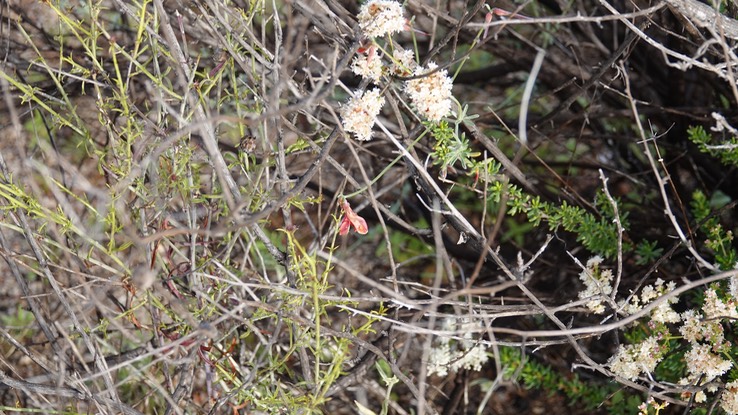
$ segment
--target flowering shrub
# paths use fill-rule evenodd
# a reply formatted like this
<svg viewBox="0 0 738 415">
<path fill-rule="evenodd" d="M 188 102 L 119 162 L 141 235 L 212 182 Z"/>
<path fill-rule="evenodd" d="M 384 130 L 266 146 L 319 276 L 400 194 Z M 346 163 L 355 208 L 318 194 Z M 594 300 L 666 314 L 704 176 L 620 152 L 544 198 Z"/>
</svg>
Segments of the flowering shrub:
<svg viewBox="0 0 738 415">
<path fill-rule="evenodd" d="M 405 82 L 404 90 L 423 119 L 436 123 L 450 114 L 452 101 L 452 82 L 445 69 L 439 69 L 435 63 L 431 62 L 424 68 L 416 65 L 417 59 L 411 50 L 404 49 L 390 42 L 391 56 L 384 56 L 384 49 L 378 48 L 376 38 L 402 31 L 406 26 L 402 6 L 397 2 L 385 0 L 377 0 L 368 2 L 362 6 L 358 18 L 362 33 L 373 42 L 354 58 L 351 68 L 355 74 L 374 82 L 379 82 L 384 74 L 399 76 L 412 74 L 414 78 Z M 372 137 L 371 129 L 384 101 L 375 88 L 371 93 L 365 93 L 359 98 L 354 97 L 341 110 L 344 130 L 355 133 L 355 139 L 362 141 L 368 140 Z"/>
<path fill-rule="evenodd" d="M 718 392 L 715 382 L 733 368 L 730 345 L 725 339 L 724 326 L 727 320 L 738 318 L 735 301 L 721 299 L 716 288 L 707 288 L 701 311 L 693 309 L 678 313 L 672 308 L 680 298 L 668 295 L 677 288 L 675 282 L 657 278 L 654 283 L 624 297 L 616 292 L 614 271 L 603 266 L 604 257 L 597 255 L 590 258 L 579 276 L 584 288 L 577 294 L 590 312 L 597 315 L 613 312 L 624 318 L 650 309 L 646 317 L 648 324 L 640 340 L 620 346 L 604 365 L 616 376 L 631 382 L 653 377 L 661 363 L 681 347 L 687 347 L 681 358 L 685 375 L 678 379 L 678 384 L 700 389 L 696 392 L 684 392 L 680 398 L 687 399 L 694 394 L 694 402 L 704 402 L 708 393 Z M 462 167 L 479 173 L 479 154 L 472 151 L 458 128 L 466 121 L 466 108 L 461 115 L 452 113 L 452 82 L 447 71 L 431 61 L 424 66 L 418 65 L 419 57 L 389 37 L 408 27 L 400 4 L 389 1 L 370 1 L 361 7 L 358 18 L 363 35 L 370 39 L 368 46 L 362 47 L 351 66 L 353 73 L 375 84 L 393 84 L 396 78 L 408 77 L 401 90 L 420 119 L 426 121 L 436 140 L 434 147 L 436 162 L 444 166 L 444 172 L 459 161 Z M 493 196 L 505 192 L 512 213 L 525 212 L 535 224 L 545 217 L 553 230 L 559 226 L 576 233 L 583 243 L 611 257 L 629 247 L 620 242 L 616 249 L 613 229 L 606 221 L 582 220 L 583 212 L 572 206 L 551 207 L 513 187 L 496 187 Z M 446 376 L 461 369 L 479 370 L 489 357 L 486 347 L 474 340 L 469 330 L 474 323 L 462 323 L 463 340 L 454 340 L 441 336 L 436 338 L 426 364 L 429 375 Z M 368 140 L 372 135 L 372 128 L 384 102 L 377 88 L 350 99 L 341 112 L 344 130 L 351 133 L 359 140 Z M 365 227 L 344 201 L 340 233 L 345 234 L 352 225 L 360 234 Z M 733 383 L 727 383 L 721 396 L 722 408 L 729 408 L 735 397 Z M 658 412 L 667 406 L 650 399 L 639 407 L 640 413 Z M 617 217 L 606 198 L 601 198 L 602 208 L 615 218 L 621 227 L 627 227 L 625 216 Z M 647 241 L 639 246 L 639 253 L 658 252 L 654 245 Z M 454 321 L 447 318 L 442 329 L 454 331 Z M 459 115 L 452 130 L 444 118 Z M 488 13 L 484 22 L 491 23 L 493 13 Z M 496 9 L 499 15 L 510 16 L 507 12 Z M 386 42 L 378 43 L 382 37 L 387 37 Z M 737 285 L 733 277 L 731 287 Z"/>
<path fill-rule="evenodd" d="M 679 348 L 686 346 L 688 350 L 682 355 L 686 375 L 678 380 L 678 384 L 699 389 L 695 392 L 684 392 L 681 397 L 687 400 L 691 397 L 698 403 L 707 401 L 707 393 L 714 393 L 719 390 L 715 382 L 733 368 L 735 352 L 732 351 L 732 344 L 725 339 L 725 325 L 732 326 L 734 321 L 738 320 L 738 302 L 732 297 L 724 299 L 718 294 L 719 287 L 715 285 L 705 290 L 701 310 L 691 309 L 679 315 L 669 306 L 677 301 L 672 297 L 651 309 L 647 331 L 653 334 L 639 342 L 620 347 L 607 363 L 611 371 L 618 376 L 631 381 L 643 376 L 651 379 L 658 365 L 668 354 L 677 353 Z M 621 302 L 622 311 L 632 315 L 653 301 L 675 289 L 675 283 L 665 284 L 659 278 L 655 284 L 644 287 L 640 296 L 632 295 L 629 302 Z M 727 383 L 720 397 L 723 408 L 730 414 L 738 413 L 734 409 L 735 391 L 729 388 Z M 733 277 L 729 283 L 732 287 L 738 277 Z M 600 264 L 598 260 L 588 262 L 588 268 L 593 263 Z M 677 324 L 674 330 L 667 323 Z M 681 335 L 673 336 L 672 331 Z"/>
<path fill-rule="evenodd" d="M 14 411 L 81 413 L 350 413 L 523 413 L 571 402 L 570 413 L 649 414 L 665 411 L 738 414 L 737 264 L 738 146 L 735 38 L 738 28 L 728 6 L 693 0 L 671 0 L 644 5 L 602 0 L 522 2 L 491 8 L 491 2 L 369 1 L 284 2 L 211 0 L 124 2 L 113 0 L 87 2 L 15 0 L 3 3 L 0 82 L 0 252 L 0 353 L 0 409 Z M 505 388 L 512 382 L 549 392 L 510 399 L 524 388 Z M 533 395 L 540 401 L 518 408 Z"/>
</svg>

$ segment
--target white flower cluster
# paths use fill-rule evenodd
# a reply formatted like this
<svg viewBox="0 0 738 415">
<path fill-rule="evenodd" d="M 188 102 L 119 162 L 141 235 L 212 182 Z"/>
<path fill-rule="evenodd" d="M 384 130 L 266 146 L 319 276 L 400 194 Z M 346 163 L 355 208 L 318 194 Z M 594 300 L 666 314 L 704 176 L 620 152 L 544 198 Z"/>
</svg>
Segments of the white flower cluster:
<svg viewBox="0 0 738 415">
<path fill-rule="evenodd" d="M 413 51 L 398 47 L 393 50 L 392 57 L 390 65 L 385 65 L 382 59 L 383 55 L 374 44 L 354 58 L 351 68 L 353 73 L 376 82 L 380 81 L 382 75 L 387 71 L 398 76 L 408 76 L 417 66 L 415 59 L 415 55 Z"/>
<path fill-rule="evenodd" d="M 390 75 L 406 77 L 412 75 L 419 77 L 405 82 L 404 89 L 422 118 L 429 121 L 436 122 L 451 113 L 453 83 L 446 70 L 437 70 L 438 66 L 434 63 L 429 63 L 426 68 L 418 67 L 414 51 L 395 46 L 393 42 L 388 42 L 392 52 L 383 50 L 374 39 L 406 30 L 407 23 L 401 3 L 390 0 L 370 0 L 361 7 L 357 17 L 363 34 L 370 39 L 352 62 L 351 69 L 357 75 L 377 83 L 386 75 Z M 377 107 L 361 107 L 360 103 L 377 104 L 379 100 L 363 101 L 355 99 L 345 105 L 341 112 L 344 130 L 354 133 L 357 140 L 369 140 L 371 136 L 371 129 L 384 101 Z M 372 115 L 362 120 L 361 115 Z"/>
<path fill-rule="evenodd" d="M 430 121 L 439 121 L 450 113 L 452 101 L 452 88 L 453 84 L 445 69 L 441 70 L 435 70 L 439 67 L 431 61 L 426 68 L 420 67 L 416 68 L 413 74 L 420 77 L 406 82 L 405 89 L 414 106 L 420 113 L 423 118 Z"/>
<path fill-rule="evenodd" d="M 395 75 L 404 76 L 411 74 L 415 69 L 417 65 L 414 52 L 412 50 L 400 48 L 396 48 L 393 52 L 393 60 L 394 62 L 393 71 Z"/>
<path fill-rule="evenodd" d="M 403 16 L 404 12 L 401 4 L 395 1 L 385 0 L 373 0 L 364 4 L 360 9 L 358 16 L 359 25 L 363 33 L 370 38 L 374 38 L 403 31 L 407 22 Z"/>
<path fill-rule="evenodd" d="M 724 392 L 721 397 L 721 407 L 726 413 L 730 415 L 734 415 L 738 414 L 738 381 L 733 381 L 726 384 Z"/>
<path fill-rule="evenodd" d="M 461 369 L 465 369 L 477 371 L 481 370 L 483 364 L 487 362 L 489 358 L 485 348 L 472 339 L 472 331 L 476 327 L 476 323 L 470 322 L 465 322 L 461 324 L 461 331 L 464 332 L 463 341 L 453 341 L 445 337 L 440 337 L 436 340 L 437 344 L 431 351 L 427 365 L 429 375 L 447 376 L 449 370 L 455 372 Z M 455 320 L 449 318 L 444 321 L 443 330 L 451 331 L 455 329 Z"/>
<path fill-rule="evenodd" d="M 683 338 L 689 342 L 691 349 L 684 355 L 688 371 L 687 376 L 679 381 L 680 384 L 697 385 L 708 383 L 723 375 L 733 367 L 732 361 L 721 356 L 732 346 L 726 343 L 722 319 L 738 319 L 737 303 L 734 297 L 727 301 L 720 299 L 717 292 L 714 288 L 708 288 L 705 292 L 704 300 L 701 311 L 689 310 L 682 314 L 682 324 L 679 331 Z M 729 383 L 721 397 L 723 408 L 730 414 L 738 414 L 738 388 Z M 695 394 L 695 401 L 702 401 L 706 400 L 705 392 L 700 391 Z M 711 387 L 706 390 L 713 393 L 717 391 L 716 387 Z M 685 394 L 684 398 L 688 398 L 690 394 Z"/>
<path fill-rule="evenodd" d="M 579 278 L 585 285 L 585 289 L 580 291 L 578 295 L 579 299 L 591 299 L 585 305 L 595 314 L 602 314 L 605 310 L 603 303 L 603 299 L 611 294 L 613 289 L 612 285 L 613 275 L 611 270 L 606 270 L 600 269 L 600 265 L 603 260 L 601 256 L 596 256 L 589 259 L 586 264 L 586 268 L 580 273 Z"/>
<path fill-rule="evenodd" d="M 685 354 L 685 359 L 689 373 L 687 381 L 701 381 L 704 383 L 710 382 L 717 377 L 726 373 L 732 366 L 732 361 L 724 359 L 714 353 L 711 346 L 706 344 L 692 343 L 690 351 Z"/>
<path fill-rule="evenodd" d="M 734 297 L 726 302 L 720 299 L 714 289 L 711 288 L 705 291 L 705 296 L 704 303 L 702 307 L 705 319 L 725 318 L 734 319 L 738 319 L 738 312 L 736 308 L 737 303 Z"/>
<path fill-rule="evenodd" d="M 734 381 L 727 383 L 721 397 L 721 407 L 728 415 L 738 415 L 738 380 L 734 380 Z M 729 289 L 731 297 L 734 300 L 738 295 L 738 276 L 733 276 L 729 282 Z M 736 263 L 733 269 L 738 269 L 738 263 Z M 729 311 L 735 311 L 735 307 Z"/>
<path fill-rule="evenodd" d="M 663 357 L 663 351 L 659 346 L 657 337 L 653 336 L 648 338 L 640 344 L 634 344 L 623 346 L 621 345 L 615 355 L 611 357 L 607 364 L 612 372 L 628 380 L 634 380 L 642 373 L 648 373 L 652 372 Z"/>
<path fill-rule="evenodd" d="M 376 82 L 380 80 L 383 70 L 383 65 L 381 59 L 377 54 L 372 52 L 366 55 L 362 54 L 357 55 L 352 64 L 352 70 L 355 74 Z"/>
<path fill-rule="evenodd" d="M 706 385 L 705 389 L 695 392 L 683 392 L 682 398 L 687 399 L 692 398 L 696 402 L 706 402 L 708 393 L 717 393 L 716 381 L 733 367 L 733 363 L 728 354 L 732 346 L 725 339 L 724 322 L 728 319 L 732 321 L 738 320 L 738 301 L 731 295 L 726 301 L 721 298 L 715 288 L 705 289 L 703 305 L 700 310 L 691 309 L 679 315 L 670 307 L 677 299 L 671 299 L 662 303 L 651 312 L 651 327 L 661 327 L 662 333 L 650 337 L 641 343 L 621 346 L 607 363 L 612 372 L 628 380 L 634 380 L 643 373 L 652 373 L 666 352 L 665 347 L 660 347 L 658 340 L 668 334 L 665 323 L 680 323 L 678 330 L 684 340 L 689 342 L 689 349 L 684 355 L 687 372 L 685 377 L 678 382 L 682 385 L 699 386 Z M 627 304 L 621 304 L 622 310 L 632 314 L 676 287 L 674 283 L 666 283 L 658 278 L 654 285 L 643 288 L 640 296 L 634 295 Z M 738 380 L 727 384 L 721 396 L 721 406 L 728 414 L 738 415 Z M 588 270 L 592 264 L 588 262 Z"/>
<path fill-rule="evenodd" d="M 641 296 L 633 295 L 627 303 L 624 301 L 620 302 L 619 307 L 627 314 L 634 314 L 654 300 L 676 288 L 675 282 L 666 283 L 662 279 L 658 278 L 653 285 L 647 285 L 641 291 Z M 682 320 L 678 313 L 676 313 L 670 306 L 679 300 L 675 297 L 671 297 L 666 301 L 662 302 L 655 308 L 651 311 L 651 321 L 659 323 L 677 323 Z"/>
<path fill-rule="evenodd" d="M 372 133 L 372 128 L 381 109 L 384 104 L 385 100 L 380 94 L 380 90 L 375 88 L 351 99 L 341 110 L 342 123 L 345 131 L 355 134 L 356 139 L 362 141 L 371 139 Z"/>
</svg>

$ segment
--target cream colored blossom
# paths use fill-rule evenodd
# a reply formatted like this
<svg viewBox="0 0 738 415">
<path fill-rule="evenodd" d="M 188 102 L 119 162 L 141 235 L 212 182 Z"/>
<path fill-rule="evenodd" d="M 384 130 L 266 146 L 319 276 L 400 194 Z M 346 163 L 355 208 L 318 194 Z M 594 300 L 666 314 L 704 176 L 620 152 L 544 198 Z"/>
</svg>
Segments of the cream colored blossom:
<svg viewBox="0 0 738 415">
<path fill-rule="evenodd" d="M 427 364 L 428 375 L 430 376 L 434 374 L 444 378 L 448 373 L 453 358 L 451 354 L 450 344 L 447 342 L 442 342 L 432 348 L 429 355 L 429 360 Z"/>
<path fill-rule="evenodd" d="M 452 363 L 451 368 L 453 371 L 457 371 L 463 368 L 464 369 L 477 371 L 481 370 L 482 366 L 488 361 L 489 357 L 487 354 L 486 349 L 481 345 L 475 345 L 468 349 L 461 351 L 457 359 Z"/>
<path fill-rule="evenodd" d="M 437 65 L 432 62 L 428 64 L 427 68 L 419 67 L 414 71 L 414 75 L 420 77 L 406 82 L 405 89 L 413 104 L 423 118 L 430 121 L 439 121 L 450 113 L 452 101 L 452 88 L 453 84 L 445 69 L 436 71 Z"/>
<path fill-rule="evenodd" d="M 367 55 L 361 54 L 356 56 L 352 64 L 352 70 L 355 74 L 374 81 L 379 81 L 382 75 L 383 65 L 380 56 L 373 52 Z"/>
<path fill-rule="evenodd" d="M 361 141 L 370 140 L 372 136 L 372 128 L 381 109 L 384 104 L 385 100 L 380 94 L 379 89 L 375 88 L 351 99 L 341 110 L 342 123 L 344 130 L 354 134 L 356 139 Z"/>
<path fill-rule="evenodd" d="M 581 299 L 591 299 L 585 305 L 595 314 L 602 314 L 605 310 L 603 303 L 603 299 L 610 295 L 613 289 L 612 285 L 613 275 L 610 270 L 603 270 L 598 267 L 602 260 L 600 256 L 591 257 L 587 262 L 586 267 L 580 274 L 579 279 L 584 283 L 585 289 L 579 292 L 578 297 Z"/>
<path fill-rule="evenodd" d="M 634 294 L 628 303 L 622 302 L 619 303 L 620 309 L 627 314 L 633 314 L 641 309 L 653 301 L 676 288 L 676 284 L 673 282 L 666 283 L 662 279 L 658 278 L 653 285 L 648 285 L 642 288 L 640 296 Z M 671 305 L 678 301 L 678 297 L 671 297 L 666 301 L 661 303 L 651 311 L 651 320 L 655 322 L 666 323 L 676 323 L 682 320 L 681 316 L 672 309 Z"/>
<path fill-rule="evenodd" d="M 714 318 L 729 318 L 738 319 L 738 312 L 736 309 L 736 302 L 733 298 L 726 302 L 720 299 L 714 289 L 710 288 L 705 291 L 705 298 L 702 309 L 705 317 L 709 319 Z"/>
<path fill-rule="evenodd" d="M 732 366 L 732 362 L 721 357 L 713 353 L 709 345 L 699 344 L 692 344 L 691 350 L 684 355 L 688 370 L 690 373 L 689 379 L 701 379 L 704 384 L 727 372 Z"/>
<path fill-rule="evenodd" d="M 414 52 L 411 50 L 397 47 L 393 52 L 393 56 L 394 64 L 392 70 L 394 74 L 401 76 L 405 76 L 410 74 L 416 69 L 417 65 Z"/>
<path fill-rule="evenodd" d="M 463 333 L 463 340 L 452 340 L 447 337 L 438 337 L 436 341 L 436 346 L 431 350 L 427 364 L 428 374 L 431 375 L 445 376 L 449 371 L 456 372 L 462 369 L 479 371 L 489 358 L 485 347 L 473 340 L 473 333 L 478 326 L 478 323 L 466 321 L 462 323 L 460 329 Z M 452 331 L 456 329 L 456 323 L 454 319 L 446 319 L 442 324 L 442 329 L 448 331 Z"/>
<path fill-rule="evenodd" d="M 358 16 L 359 25 L 365 36 L 372 38 L 381 37 L 387 34 L 391 34 L 405 30 L 406 22 L 402 5 L 398 2 L 387 0 L 374 0 L 366 3 L 361 7 Z"/>
<path fill-rule="evenodd" d="M 620 346 L 616 354 L 611 357 L 607 364 L 612 372 L 628 380 L 634 380 L 642 373 L 649 373 L 653 371 L 658 363 L 663 359 L 662 352 L 658 344 L 657 338 L 652 336 L 641 342 L 643 343 Z"/>
<path fill-rule="evenodd" d="M 655 322 L 666 323 L 676 323 L 681 321 L 680 315 L 675 311 L 673 309 L 668 301 L 664 301 L 651 311 L 651 320 Z"/>
<path fill-rule="evenodd" d="M 720 346 L 724 341 L 724 329 L 720 321 L 715 319 L 707 320 L 699 313 L 694 310 L 689 310 L 681 314 L 682 324 L 679 330 L 680 334 L 688 341 L 694 343 L 701 341 L 707 341 L 714 345 Z"/>
<path fill-rule="evenodd" d="M 732 415 L 738 415 L 738 381 L 733 381 L 725 384 L 725 390 L 722 395 L 720 404 L 722 408 L 727 414 Z"/>
</svg>

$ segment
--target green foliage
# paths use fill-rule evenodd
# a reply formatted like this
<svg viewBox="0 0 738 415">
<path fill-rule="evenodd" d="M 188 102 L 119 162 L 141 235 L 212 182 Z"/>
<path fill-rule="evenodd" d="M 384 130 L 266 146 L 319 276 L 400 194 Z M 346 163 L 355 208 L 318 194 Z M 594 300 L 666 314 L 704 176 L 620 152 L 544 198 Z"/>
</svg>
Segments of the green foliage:
<svg viewBox="0 0 738 415">
<path fill-rule="evenodd" d="M 724 164 L 730 166 L 738 166 L 738 137 L 731 137 L 728 141 L 718 143 L 710 134 L 706 132 L 702 126 L 695 126 L 688 129 L 688 136 L 691 141 L 696 144 L 703 153 L 707 153 L 721 161 Z"/>
<path fill-rule="evenodd" d="M 513 215 L 520 213 L 525 215 L 530 223 L 537 225 L 542 221 L 546 221 L 550 230 L 555 232 L 559 227 L 575 234 L 578 241 L 593 253 L 599 254 L 607 258 L 613 258 L 617 255 L 618 245 L 618 231 L 611 212 L 611 208 L 603 208 L 599 217 L 578 206 L 574 206 L 565 201 L 558 205 L 540 200 L 539 196 L 531 196 L 516 186 L 498 181 L 491 184 L 488 189 L 488 198 L 493 202 L 498 203 L 502 200 L 503 194 L 507 195 L 508 214 Z M 631 245 L 624 242 L 622 247 L 625 253 L 632 249 Z M 621 216 L 624 229 L 627 229 L 627 223 L 626 216 Z"/>
<path fill-rule="evenodd" d="M 435 140 L 433 156 L 436 164 L 440 164 L 444 173 L 449 167 L 457 166 L 475 177 L 474 185 L 482 172 L 485 176 L 487 185 L 486 192 L 491 211 L 504 199 L 507 204 L 507 214 L 511 216 L 524 214 L 531 226 L 516 227 L 506 237 L 515 239 L 519 246 L 523 244 L 524 236 L 543 221 L 547 222 L 550 230 L 555 231 L 561 228 L 576 235 L 577 240 L 592 252 L 613 259 L 618 253 L 618 229 L 614 219 L 614 208 L 603 191 L 598 192 L 593 201 L 598 213 L 592 213 L 581 207 L 571 205 L 565 200 L 559 205 L 541 200 L 539 196 L 529 194 L 519 187 L 510 183 L 503 177 L 497 176 L 500 168 L 498 163 L 479 159 L 480 154 L 470 149 L 468 140 L 459 131 L 459 126 L 463 120 L 470 118 L 463 110 L 456 124 L 456 128 L 452 128 L 447 122 L 443 121 L 434 126 L 430 126 Z M 629 228 L 628 213 L 619 208 L 619 219 L 625 232 Z M 631 244 L 624 242 L 622 248 L 625 253 L 633 249 Z M 461 190 L 460 197 L 469 196 L 468 192 Z"/>
<path fill-rule="evenodd" d="M 704 245 L 711 250 L 715 257 L 715 260 L 722 270 L 726 270 L 733 269 L 738 261 L 738 254 L 732 245 L 733 238 L 733 234 L 731 230 L 725 230 L 721 224 L 718 217 L 713 215 L 713 209 L 714 203 L 710 202 L 704 193 L 698 190 L 693 193 L 692 197 L 691 206 L 692 212 L 699 226 L 700 230 L 706 234 L 707 238 Z"/>
<path fill-rule="evenodd" d="M 663 248 L 657 246 L 657 241 L 647 241 L 643 240 L 635 247 L 636 261 L 635 259 L 637 265 L 646 265 L 654 261 L 660 257 L 663 253 Z"/>
<path fill-rule="evenodd" d="M 570 405 L 582 405 L 587 410 L 593 410 L 604 407 L 612 414 L 637 414 L 639 405 L 643 400 L 637 394 L 629 394 L 628 398 L 619 391 L 619 386 L 613 383 L 599 384 L 590 380 L 586 381 L 581 380 L 577 374 L 565 376 L 547 365 L 538 362 L 531 357 L 523 357 L 518 348 L 502 347 L 500 351 L 500 357 L 504 370 L 504 374 L 507 379 L 519 379 L 527 389 L 540 389 L 554 393 L 558 392 L 566 395 Z"/>
<path fill-rule="evenodd" d="M 665 346 L 669 351 L 665 356 L 663 360 L 658 364 L 654 373 L 657 378 L 676 383 L 686 375 L 685 349 L 679 345 L 678 340 L 673 339 Z"/>
<path fill-rule="evenodd" d="M 432 127 L 432 130 L 435 141 L 433 148 L 433 155 L 437 163 L 441 165 L 443 171 L 458 164 L 463 169 L 470 169 L 476 165 L 474 158 L 478 157 L 481 153 L 472 151 L 469 145 L 469 141 L 464 135 L 459 133 L 451 128 L 446 121 L 442 121 Z"/>
</svg>

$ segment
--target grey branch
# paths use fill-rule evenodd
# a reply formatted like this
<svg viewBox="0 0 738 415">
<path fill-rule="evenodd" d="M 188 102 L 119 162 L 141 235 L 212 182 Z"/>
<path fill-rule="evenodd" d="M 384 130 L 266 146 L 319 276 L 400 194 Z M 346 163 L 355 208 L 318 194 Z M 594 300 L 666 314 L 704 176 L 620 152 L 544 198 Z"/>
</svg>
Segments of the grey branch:
<svg viewBox="0 0 738 415">
<path fill-rule="evenodd" d="M 700 2 L 696 0 L 665 0 L 672 10 L 679 14 L 690 21 L 696 26 L 702 28 L 715 29 L 718 34 L 722 30 L 725 36 L 734 39 L 738 39 L 738 21 L 722 14 L 717 10 L 711 6 Z"/>
</svg>

